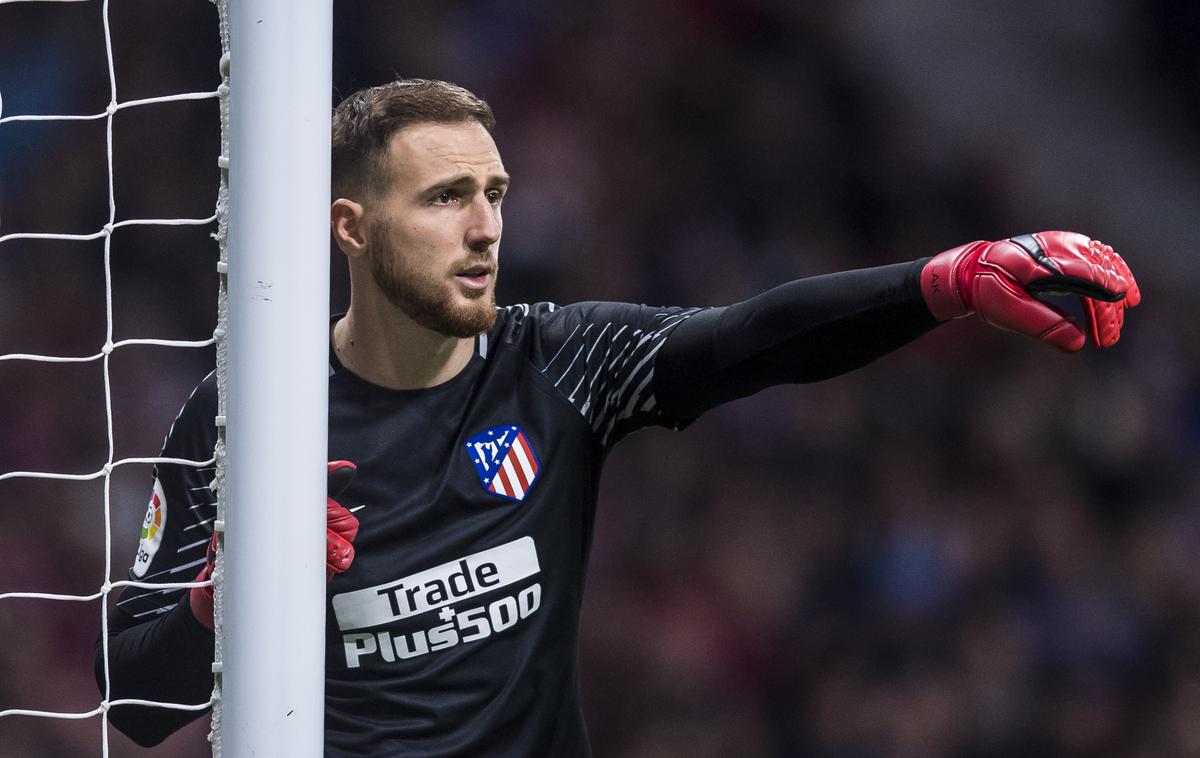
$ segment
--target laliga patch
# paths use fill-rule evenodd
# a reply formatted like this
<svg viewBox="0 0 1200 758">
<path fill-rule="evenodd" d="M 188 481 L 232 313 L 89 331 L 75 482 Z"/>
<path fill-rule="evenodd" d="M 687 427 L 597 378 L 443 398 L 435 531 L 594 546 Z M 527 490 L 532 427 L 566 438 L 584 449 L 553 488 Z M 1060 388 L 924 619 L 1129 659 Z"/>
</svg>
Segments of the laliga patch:
<svg viewBox="0 0 1200 758">
<path fill-rule="evenodd" d="M 518 502 L 523 501 L 539 474 L 540 465 L 528 439 L 517 425 L 502 425 L 485 430 L 469 438 L 465 443 L 468 455 L 475 468 L 485 490 L 500 497 Z"/>
<path fill-rule="evenodd" d="M 138 547 L 132 571 L 134 575 L 140 578 L 144 576 L 161 543 L 166 524 L 166 500 L 161 484 L 156 478 L 153 485 L 152 493 L 142 525 Z"/>
</svg>

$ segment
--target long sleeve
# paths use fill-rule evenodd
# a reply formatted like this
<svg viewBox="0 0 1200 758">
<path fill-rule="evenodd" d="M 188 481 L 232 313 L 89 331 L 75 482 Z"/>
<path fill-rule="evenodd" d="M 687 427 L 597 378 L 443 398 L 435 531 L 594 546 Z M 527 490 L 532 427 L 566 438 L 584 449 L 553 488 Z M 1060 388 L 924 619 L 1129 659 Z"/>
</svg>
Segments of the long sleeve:
<svg viewBox="0 0 1200 758">
<path fill-rule="evenodd" d="M 184 597 L 168 612 L 142 624 L 118 609 L 110 616 L 108 643 L 111 689 L 110 700 L 131 698 L 173 703 L 193 704 L 204 703 L 209 699 L 213 686 L 214 633 L 195 621 Z M 202 715 L 206 711 L 189 711 L 143 706 L 124 705 L 110 708 L 109 717 L 114 726 L 143 747 L 157 744 L 173 732 Z M 98 687 L 104 688 L 103 640 L 97 642 L 95 670 Z"/>
<path fill-rule="evenodd" d="M 813 382 L 842 374 L 866 364 L 932 330 L 938 323 L 929 312 L 921 295 L 918 275 L 927 258 L 913 262 L 838 273 L 793 281 L 734 305 L 702 311 L 683 322 L 668 336 L 657 359 L 653 391 L 666 416 L 682 420 L 693 419 L 715 406 L 777 384 Z"/>
<path fill-rule="evenodd" d="M 102 694 L 105 688 L 104 643 L 108 645 L 110 701 L 125 698 L 188 704 L 208 702 L 212 688 L 213 633 L 195 620 L 187 603 L 187 589 L 126 586 L 110 608 L 107 639 L 97 640 L 95 663 L 96 678 Z M 156 467 L 139 543 L 128 576 L 132 580 L 152 584 L 192 581 L 204 564 L 216 513 L 216 498 L 211 488 L 214 467 L 202 464 L 212 459 L 215 440 L 216 386 L 211 375 L 191 394 L 164 441 L 163 457 L 196 462 L 200 465 L 161 462 Z M 110 709 L 110 719 L 117 728 L 142 745 L 154 745 L 204 712 L 141 706 L 120 706 Z"/>
</svg>

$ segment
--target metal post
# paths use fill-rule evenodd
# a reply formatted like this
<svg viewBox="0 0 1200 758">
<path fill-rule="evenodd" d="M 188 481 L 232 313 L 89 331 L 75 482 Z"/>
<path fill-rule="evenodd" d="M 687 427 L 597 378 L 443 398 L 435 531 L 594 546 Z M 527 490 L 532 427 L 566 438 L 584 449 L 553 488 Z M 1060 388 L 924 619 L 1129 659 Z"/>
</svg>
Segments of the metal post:
<svg viewBox="0 0 1200 758">
<path fill-rule="evenodd" d="M 332 0 L 233 0 L 230 4 L 231 88 L 230 92 L 229 349 L 223 595 L 222 753 L 229 758 L 253 756 L 319 757 L 323 754 L 325 624 L 324 531 L 325 462 L 327 458 L 328 314 L 328 236 Z"/>
</svg>

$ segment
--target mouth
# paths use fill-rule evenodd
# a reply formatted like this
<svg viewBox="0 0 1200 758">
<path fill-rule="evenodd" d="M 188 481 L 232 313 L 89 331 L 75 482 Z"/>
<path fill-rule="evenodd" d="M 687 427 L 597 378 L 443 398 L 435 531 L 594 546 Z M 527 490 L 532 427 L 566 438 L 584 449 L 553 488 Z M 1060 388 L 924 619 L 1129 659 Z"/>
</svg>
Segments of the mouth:
<svg viewBox="0 0 1200 758">
<path fill-rule="evenodd" d="M 458 271 L 455 276 L 458 280 L 471 289 L 482 289 L 487 287 L 491 280 L 494 272 L 492 266 L 488 264 L 477 264 Z"/>
</svg>

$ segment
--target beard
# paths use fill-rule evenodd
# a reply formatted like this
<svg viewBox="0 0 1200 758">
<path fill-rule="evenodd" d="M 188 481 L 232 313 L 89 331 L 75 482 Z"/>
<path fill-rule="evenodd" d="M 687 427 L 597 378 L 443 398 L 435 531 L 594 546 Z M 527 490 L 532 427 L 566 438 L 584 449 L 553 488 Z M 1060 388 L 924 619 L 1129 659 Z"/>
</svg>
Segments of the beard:
<svg viewBox="0 0 1200 758">
<path fill-rule="evenodd" d="M 446 281 L 427 269 L 419 269 L 391 244 L 385 229 L 375 226 L 368 231 L 368 252 L 373 280 L 391 304 L 419 325 L 443 335 L 459 338 L 469 338 L 491 329 L 497 318 L 495 303 L 495 279 L 499 268 L 494 269 L 493 286 L 484 290 L 471 290 L 464 294 L 472 301 L 464 306 L 454 302 L 452 289 Z"/>
</svg>

